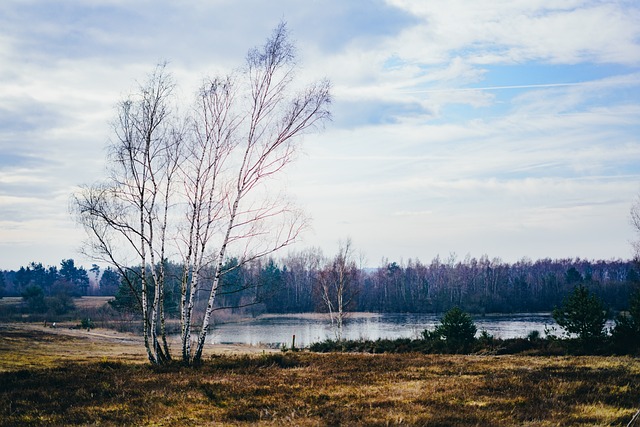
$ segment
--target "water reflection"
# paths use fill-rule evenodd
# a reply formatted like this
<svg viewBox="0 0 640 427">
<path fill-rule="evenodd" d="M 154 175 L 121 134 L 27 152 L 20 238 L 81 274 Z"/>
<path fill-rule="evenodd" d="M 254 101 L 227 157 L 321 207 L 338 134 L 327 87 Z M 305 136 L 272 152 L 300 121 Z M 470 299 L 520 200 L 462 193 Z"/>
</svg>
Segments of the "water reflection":
<svg viewBox="0 0 640 427">
<path fill-rule="evenodd" d="M 245 321 L 217 325 L 211 332 L 210 343 L 238 343 L 255 345 L 262 344 L 277 346 L 284 344 L 291 345 L 292 335 L 296 335 L 296 345 L 301 347 L 330 338 L 336 338 L 327 319 L 311 314 L 301 314 L 299 315 L 275 315 L 263 316 Z M 441 315 L 410 314 L 384 314 L 358 313 L 351 316 L 345 326 L 343 335 L 346 339 L 411 338 L 417 338 L 424 329 L 433 329 L 439 322 Z M 496 337 L 503 338 L 526 337 L 530 332 L 536 330 L 544 337 L 546 327 L 557 327 L 551 315 L 543 314 L 494 315 L 474 318 L 479 334 L 483 329 Z"/>
</svg>

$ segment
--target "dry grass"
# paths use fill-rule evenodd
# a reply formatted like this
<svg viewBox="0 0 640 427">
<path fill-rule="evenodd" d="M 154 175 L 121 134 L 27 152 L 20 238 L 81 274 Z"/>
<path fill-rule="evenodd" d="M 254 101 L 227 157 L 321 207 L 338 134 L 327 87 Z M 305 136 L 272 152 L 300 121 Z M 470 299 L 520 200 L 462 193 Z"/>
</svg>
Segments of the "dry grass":
<svg viewBox="0 0 640 427">
<path fill-rule="evenodd" d="M 74 298 L 74 303 L 77 308 L 90 309 L 98 309 L 106 305 L 110 301 L 114 299 L 114 296 L 86 296 L 79 298 Z"/>
<path fill-rule="evenodd" d="M 115 297 L 111 296 L 85 296 L 78 298 L 73 298 L 73 301 L 76 307 L 80 308 L 89 309 L 98 309 L 104 306 Z M 0 308 L 5 308 L 19 306 L 23 301 L 22 297 L 4 297 L 0 299 Z"/>
<path fill-rule="evenodd" d="M 0 330 L 0 407 L 0 425 L 255 425 L 413 425 L 570 426 L 625 425 L 634 414 L 640 394 L 640 360 L 623 357 L 566 357 L 399 355 L 280 353 L 252 355 L 213 355 L 197 370 L 176 365 L 158 369 L 144 364 L 144 357 L 136 343 L 123 343 L 119 347 L 85 337 L 52 334 L 45 329 L 35 336 L 4 326 Z"/>
<path fill-rule="evenodd" d="M 97 362 L 105 359 L 118 360 L 123 362 L 140 363 L 144 362 L 145 353 L 141 340 L 134 336 L 107 330 L 93 330 L 89 332 L 82 330 L 69 328 L 71 324 L 61 324 L 55 329 L 38 324 L 0 324 L 0 372 L 46 367 L 51 368 L 66 362 Z"/>
</svg>

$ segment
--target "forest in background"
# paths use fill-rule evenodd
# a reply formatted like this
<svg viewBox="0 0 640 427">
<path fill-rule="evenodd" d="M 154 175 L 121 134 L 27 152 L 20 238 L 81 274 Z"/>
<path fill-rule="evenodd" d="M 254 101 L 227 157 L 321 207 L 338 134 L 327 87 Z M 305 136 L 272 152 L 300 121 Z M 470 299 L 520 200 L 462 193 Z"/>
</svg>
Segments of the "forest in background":
<svg viewBox="0 0 640 427">
<path fill-rule="evenodd" d="M 437 257 L 427 264 L 411 259 L 402 263 L 383 261 L 378 268 L 361 268 L 352 261 L 338 267 L 337 258 L 327 259 L 317 250 L 306 250 L 278 259 L 270 258 L 239 265 L 235 258 L 227 259 L 216 305 L 218 309 L 226 308 L 235 313 L 253 315 L 271 313 L 326 312 L 328 299 L 335 300 L 336 284 L 339 276 L 343 286 L 341 292 L 345 311 L 386 312 L 442 313 L 455 306 L 474 314 L 493 313 L 550 312 L 578 285 L 583 285 L 600 298 L 611 311 L 621 311 L 627 309 L 630 294 L 640 286 L 638 266 L 634 261 L 620 260 L 545 259 L 534 261 L 525 259 L 512 263 L 486 257 L 457 259 L 453 254 L 445 260 Z M 0 296 L 21 296 L 30 308 L 37 311 L 48 310 L 60 314 L 71 306 L 71 298 L 86 295 L 115 295 L 112 307 L 119 311 L 133 313 L 138 312 L 139 298 L 112 268 L 100 269 L 96 264 L 89 270 L 76 266 L 70 258 L 62 261 L 60 268 L 33 262 L 17 270 L 2 271 L 0 275 Z M 178 316 L 182 265 L 166 261 L 167 281 L 165 288 L 165 308 L 170 316 Z M 201 279 L 204 288 L 211 279 L 205 272 Z M 204 294 L 196 299 L 203 305 L 207 299 Z"/>
</svg>

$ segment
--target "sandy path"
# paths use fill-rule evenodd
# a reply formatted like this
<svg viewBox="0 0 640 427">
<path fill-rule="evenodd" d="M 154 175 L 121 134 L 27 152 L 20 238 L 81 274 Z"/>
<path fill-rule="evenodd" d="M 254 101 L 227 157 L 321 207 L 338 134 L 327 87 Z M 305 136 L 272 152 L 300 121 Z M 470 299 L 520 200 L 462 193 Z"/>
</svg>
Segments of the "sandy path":
<svg viewBox="0 0 640 427">
<path fill-rule="evenodd" d="M 96 328 L 90 330 L 73 328 L 65 324 L 58 324 L 57 327 L 52 327 L 51 325 L 45 326 L 41 324 L 27 323 L 22 324 L 14 323 L 11 327 L 27 331 L 36 331 L 44 333 L 87 339 L 93 341 L 100 341 L 106 343 L 142 345 L 144 339 L 133 334 L 120 332 L 108 329 Z"/>
</svg>

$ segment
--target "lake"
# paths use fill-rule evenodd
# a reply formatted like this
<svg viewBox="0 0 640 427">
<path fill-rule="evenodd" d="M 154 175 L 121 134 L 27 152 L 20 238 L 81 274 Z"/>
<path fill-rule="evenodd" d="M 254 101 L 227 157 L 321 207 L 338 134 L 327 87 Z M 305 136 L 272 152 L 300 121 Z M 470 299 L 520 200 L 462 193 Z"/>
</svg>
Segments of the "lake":
<svg viewBox="0 0 640 427">
<path fill-rule="evenodd" d="M 302 314 L 274 315 L 264 315 L 251 319 L 236 322 L 217 324 L 210 332 L 209 343 L 238 343 L 254 345 L 262 344 L 272 346 L 291 345 L 292 335 L 296 335 L 296 347 L 303 347 L 335 336 L 327 317 L 321 314 L 311 313 Z M 344 326 L 343 335 L 346 339 L 364 339 L 375 340 L 381 338 L 417 338 L 424 329 L 433 329 L 443 315 L 419 314 L 353 313 Z M 541 336 L 545 335 L 545 327 L 557 327 L 557 335 L 561 331 L 549 313 L 536 313 L 531 314 L 491 315 L 473 318 L 479 333 L 483 330 L 498 338 L 526 337 L 533 329 L 539 331 Z"/>
</svg>

